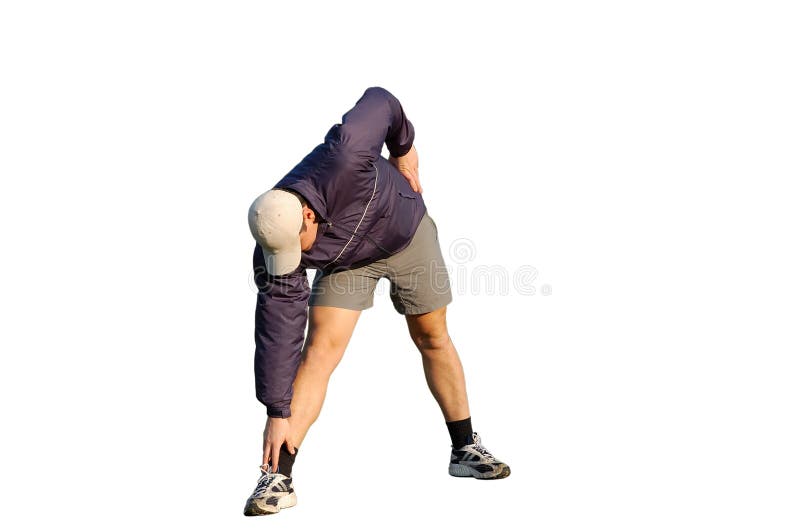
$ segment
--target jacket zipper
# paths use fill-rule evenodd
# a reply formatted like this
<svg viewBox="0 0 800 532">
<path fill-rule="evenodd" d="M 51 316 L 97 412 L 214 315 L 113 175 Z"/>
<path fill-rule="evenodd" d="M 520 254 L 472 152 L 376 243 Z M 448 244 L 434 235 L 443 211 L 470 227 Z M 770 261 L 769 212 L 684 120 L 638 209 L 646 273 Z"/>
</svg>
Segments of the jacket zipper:
<svg viewBox="0 0 800 532">
<path fill-rule="evenodd" d="M 377 185 L 379 174 L 377 167 L 372 163 L 371 163 L 376 172 L 372 194 L 366 205 L 361 217 L 361 218 L 353 231 L 349 239 L 334 259 L 322 267 L 323 269 L 337 261 L 342 255 L 352 241 L 365 217 L 369 207 L 377 192 Z M 334 224 L 330 223 L 330 227 L 332 228 Z"/>
</svg>

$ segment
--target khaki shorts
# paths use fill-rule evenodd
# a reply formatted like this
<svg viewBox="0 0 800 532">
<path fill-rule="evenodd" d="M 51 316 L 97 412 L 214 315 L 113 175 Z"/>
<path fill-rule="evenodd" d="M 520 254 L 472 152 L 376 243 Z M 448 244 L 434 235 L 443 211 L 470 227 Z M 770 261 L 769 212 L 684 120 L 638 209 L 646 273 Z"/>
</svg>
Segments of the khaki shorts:
<svg viewBox="0 0 800 532">
<path fill-rule="evenodd" d="M 397 312 L 404 314 L 422 314 L 441 308 L 452 301 L 448 272 L 441 253 L 436 225 L 426 212 L 408 246 L 394 255 L 355 269 L 339 271 L 328 274 L 317 273 L 312 287 L 309 306 L 329 306 L 354 310 L 363 310 L 372 307 L 375 288 L 379 280 L 385 277 L 390 281 L 390 297 Z"/>
</svg>

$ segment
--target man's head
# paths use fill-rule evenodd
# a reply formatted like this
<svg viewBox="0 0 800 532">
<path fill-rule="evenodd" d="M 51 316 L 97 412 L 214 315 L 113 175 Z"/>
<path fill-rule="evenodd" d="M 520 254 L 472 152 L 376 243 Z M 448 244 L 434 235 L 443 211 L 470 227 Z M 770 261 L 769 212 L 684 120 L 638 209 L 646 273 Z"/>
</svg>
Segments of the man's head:
<svg viewBox="0 0 800 532">
<path fill-rule="evenodd" d="M 301 251 L 306 251 L 311 248 L 316 238 L 318 225 L 315 213 L 302 196 L 294 192 L 278 189 L 272 189 L 259 196 L 250 206 L 248 220 L 252 235 L 263 249 L 268 273 L 272 275 L 283 275 L 291 272 L 298 267 L 301 259 Z"/>
</svg>

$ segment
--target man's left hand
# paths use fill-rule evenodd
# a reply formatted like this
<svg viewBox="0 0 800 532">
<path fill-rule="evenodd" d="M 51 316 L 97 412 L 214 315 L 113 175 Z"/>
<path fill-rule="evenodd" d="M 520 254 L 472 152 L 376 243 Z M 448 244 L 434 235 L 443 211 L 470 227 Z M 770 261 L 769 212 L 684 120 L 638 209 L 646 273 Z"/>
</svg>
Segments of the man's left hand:
<svg viewBox="0 0 800 532">
<path fill-rule="evenodd" d="M 271 466 L 272 473 L 277 471 L 280 457 L 280 449 L 285 441 L 290 454 L 295 454 L 296 448 L 294 444 L 289 441 L 290 435 L 290 418 L 276 418 L 268 417 L 263 434 L 263 449 L 262 470 L 266 471 L 267 467 Z"/>
<path fill-rule="evenodd" d="M 415 192 L 422 193 L 422 188 L 419 180 L 418 169 L 418 155 L 415 147 L 412 145 L 411 149 L 404 155 L 400 157 L 390 157 L 388 161 L 392 164 L 402 173 L 409 183 L 411 187 Z"/>
</svg>

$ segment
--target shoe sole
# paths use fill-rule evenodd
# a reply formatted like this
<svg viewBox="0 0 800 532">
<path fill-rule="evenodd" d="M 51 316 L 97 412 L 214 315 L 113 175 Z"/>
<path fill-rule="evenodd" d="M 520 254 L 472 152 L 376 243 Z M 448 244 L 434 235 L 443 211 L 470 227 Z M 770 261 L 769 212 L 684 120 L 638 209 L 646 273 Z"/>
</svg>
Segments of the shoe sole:
<svg viewBox="0 0 800 532">
<path fill-rule="evenodd" d="M 297 504 L 296 493 L 291 493 L 279 498 L 271 504 L 267 504 L 266 501 L 269 501 L 272 497 L 265 499 L 249 499 L 246 504 L 244 511 L 244 516 L 252 516 L 269 515 L 277 513 L 282 509 L 292 507 Z"/>
<path fill-rule="evenodd" d="M 451 464 L 449 466 L 449 475 L 457 477 L 473 477 L 473 478 L 486 480 L 507 478 L 510 474 L 510 466 L 504 465 L 498 473 L 490 472 L 481 473 L 468 466 L 457 464 Z"/>
</svg>

